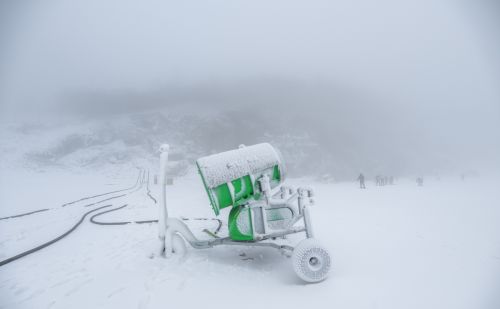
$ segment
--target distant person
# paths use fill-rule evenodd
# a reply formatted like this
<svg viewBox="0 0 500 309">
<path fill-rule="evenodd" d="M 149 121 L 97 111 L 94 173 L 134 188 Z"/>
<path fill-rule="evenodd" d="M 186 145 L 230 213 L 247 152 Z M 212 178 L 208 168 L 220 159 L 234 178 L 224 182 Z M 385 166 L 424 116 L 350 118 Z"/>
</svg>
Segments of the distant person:
<svg viewBox="0 0 500 309">
<path fill-rule="evenodd" d="M 416 181 L 418 186 L 423 186 L 423 177 L 418 177 Z"/>
<path fill-rule="evenodd" d="M 380 186 L 381 184 L 381 177 L 378 175 L 377 174 L 375 178 L 376 182 L 376 186 Z"/>
<path fill-rule="evenodd" d="M 365 184 L 365 177 L 361 172 L 357 179 L 359 181 L 360 185 L 360 189 L 366 189 Z"/>
</svg>

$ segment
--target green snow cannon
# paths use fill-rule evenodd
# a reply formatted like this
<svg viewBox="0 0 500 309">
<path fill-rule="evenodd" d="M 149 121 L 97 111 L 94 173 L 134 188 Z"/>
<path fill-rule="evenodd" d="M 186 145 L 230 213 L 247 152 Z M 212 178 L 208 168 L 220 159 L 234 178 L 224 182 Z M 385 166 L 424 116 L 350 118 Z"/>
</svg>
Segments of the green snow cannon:
<svg viewBox="0 0 500 309">
<path fill-rule="evenodd" d="M 279 151 L 269 144 L 264 143 L 246 147 L 242 145 L 237 149 L 200 158 L 196 163 L 212 207 L 216 215 L 220 215 L 221 209 L 230 208 L 228 219 L 228 236 L 217 235 L 218 229 L 214 233 L 204 230 L 212 237 L 208 239 L 198 239 L 182 219 L 168 217 L 166 202 L 166 169 L 168 161 L 168 146 L 161 146 L 160 167 L 162 178 L 162 193 L 160 197 L 159 228 L 160 247 L 158 253 L 167 257 L 184 254 L 186 240 L 194 249 L 203 249 L 221 245 L 236 245 L 274 248 L 292 259 L 293 268 L 298 276 L 306 282 L 320 282 L 326 278 L 331 266 L 331 259 L 327 250 L 314 238 L 309 208 L 313 203 L 313 189 L 306 187 L 293 188 L 284 185 L 285 169 Z M 287 236 L 304 232 L 306 236 L 294 247 L 282 242 Z"/>
<path fill-rule="evenodd" d="M 228 207 L 237 207 L 247 203 L 252 200 L 258 200 L 262 197 L 259 189 L 257 180 L 265 174 L 270 177 L 271 188 L 278 186 L 283 182 L 285 173 L 283 161 L 280 152 L 270 144 L 266 143 L 262 143 L 251 146 L 246 146 L 242 145 L 237 149 L 224 152 L 200 158 L 196 163 L 212 207 L 216 215 L 219 215 L 221 209 Z"/>
</svg>

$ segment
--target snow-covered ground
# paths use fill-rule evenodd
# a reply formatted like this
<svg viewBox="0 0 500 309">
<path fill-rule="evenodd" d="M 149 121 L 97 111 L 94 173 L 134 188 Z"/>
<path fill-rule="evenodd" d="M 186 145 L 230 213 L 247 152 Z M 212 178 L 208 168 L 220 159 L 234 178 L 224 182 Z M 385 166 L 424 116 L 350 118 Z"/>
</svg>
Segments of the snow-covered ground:
<svg viewBox="0 0 500 309">
<path fill-rule="evenodd" d="M 311 308 L 500 308 L 500 182 L 481 178 L 461 180 L 443 178 L 439 180 L 427 179 L 423 187 L 417 187 L 413 181 L 400 180 L 394 186 L 376 187 L 368 182 L 368 189 L 360 191 L 354 183 L 315 183 L 306 179 L 290 179 L 289 184 L 310 184 L 316 191 L 316 204 L 311 209 L 316 237 L 330 250 L 333 257 L 333 269 L 329 278 L 318 284 L 303 284 L 292 271 L 291 261 L 271 248 L 221 247 L 204 250 L 190 249 L 184 261 L 150 257 L 157 244 L 157 227 L 156 223 L 107 226 L 91 224 L 89 215 L 73 233 L 47 248 L 0 267 L 0 308 L 266 308 L 270 307 Z M 109 209 L 128 204 L 123 209 L 100 216 L 99 221 L 121 221 L 156 219 L 157 206 L 148 195 L 147 174 L 134 186 L 139 170 L 131 168 L 128 172 L 65 173 L 61 172 L 29 173 L 2 172 L 0 191 L 0 217 L 47 208 L 44 212 L 0 221 L 0 261 L 58 236 L 75 224 L 85 212 L 107 205 Z M 169 215 L 191 217 L 214 217 L 199 177 L 193 171 L 168 187 Z M 121 192 L 88 199 L 63 207 L 62 204 L 90 196 L 127 188 Z M 216 228 L 216 221 L 189 223 L 199 232 L 203 227 Z M 153 198 L 158 196 L 158 186 L 153 184 L 152 170 L 149 185 Z M 302 235 L 296 235 L 288 240 L 294 244 Z M 227 209 L 219 217 L 225 221 Z"/>
</svg>

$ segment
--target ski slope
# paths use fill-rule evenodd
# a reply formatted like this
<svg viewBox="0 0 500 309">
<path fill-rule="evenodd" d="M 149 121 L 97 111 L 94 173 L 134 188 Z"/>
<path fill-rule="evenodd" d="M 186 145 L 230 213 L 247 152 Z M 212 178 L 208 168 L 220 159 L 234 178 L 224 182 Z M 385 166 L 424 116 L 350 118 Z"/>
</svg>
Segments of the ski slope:
<svg viewBox="0 0 500 309">
<path fill-rule="evenodd" d="M 304 284 L 293 272 L 290 259 L 269 248 L 224 247 L 202 250 L 189 249 L 185 259 L 151 258 L 158 242 L 156 223 L 113 225 L 97 225 L 90 222 L 90 215 L 69 235 L 44 249 L 0 267 L 0 308 L 282 308 L 500 308 L 500 183 L 479 178 L 465 180 L 443 178 L 439 180 L 427 179 L 423 187 L 418 187 L 413 181 L 400 180 L 393 186 L 376 187 L 368 181 L 366 190 L 360 190 L 355 183 L 320 183 L 305 179 L 292 179 L 287 181 L 291 185 L 307 184 L 316 190 L 316 203 L 311 209 L 315 235 L 331 252 L 333 259 L 333 269 L 328 280 L 318 284 Z M 109 209 L 128 206 L 93 218 L 101 222 L 119 222 L 157 219 L 157 206 L 152 198 L 158 197 L 159 187 L 153 183 L 153 170 L 141 172 L 131 167 L 130 172 L 78 174 L 47 171 L 43 173 L 11 172 L 2 173 L 0 195 L 0 218 L 44 208 L 49 210 L 20 217 L 0 220 L 0 261 L 55 238 L 76 224 L 85 212 L 105 206 Z M 198 217 L 214 217 L 198 174 L 193 171 L 167 188 L 169 212 L 171 216 Z M 198 237 L 210 237 L 202 232 L 202 228 L 217 229 L 217 221 L 189 221 Z M 302 236 L 296 235 L 286 240 L 294 245 Z M 92 196 L 120 190 L 124 191 L 96 197 Z M 219 217 L 225 222 L 227 208 Z M 228 228 L 223 224 L 221 234 Z M 66 202 L 77 201 L 63 207 Z"/>
</svg>

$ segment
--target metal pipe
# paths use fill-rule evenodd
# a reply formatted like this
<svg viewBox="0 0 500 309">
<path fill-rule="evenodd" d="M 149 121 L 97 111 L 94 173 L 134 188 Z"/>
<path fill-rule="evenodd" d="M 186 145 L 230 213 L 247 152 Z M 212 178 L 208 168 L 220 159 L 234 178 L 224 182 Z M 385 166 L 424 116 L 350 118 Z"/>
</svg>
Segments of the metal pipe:
<svg viewBox="0 0 500 309">
<path fill-rule="evenodd" d="M 209 248 L 213 246 L 214 240 L 208 240 L 204 241 L 197 239 L 186 224 L 180 220 L 175 218 L 168 218 L 166 221 L 168 227 L 166 231 L 165 240 L 164 242 L 165 246 L 165 255 L 167 258 L 171 256 L 173 252 L 173 235 L 177 234 L 181 235 L 192 247 L 198 249 Z"/>
<path fill-rule="evenodd" d="M 169 144 L 163 144 L 160 148 L 160 182 L 161 188 L 159 214 L 159 219 L 158 234 L 160 242 L 159 251 L 160 256 L 165 249 L 165 236 L 167 228 L 168 210 L 167 212 L 166 196 L 167 174 L 167 169 L 169 149 Z"/>
</svg>

